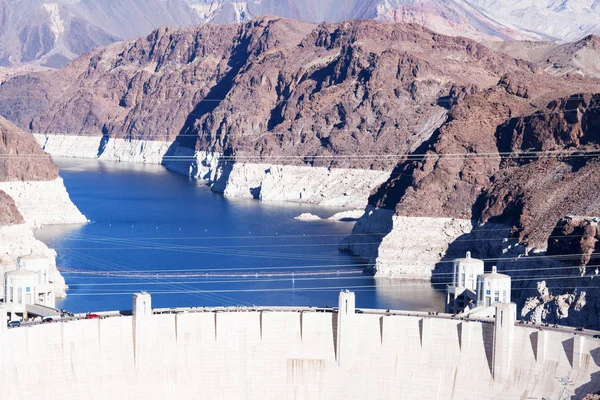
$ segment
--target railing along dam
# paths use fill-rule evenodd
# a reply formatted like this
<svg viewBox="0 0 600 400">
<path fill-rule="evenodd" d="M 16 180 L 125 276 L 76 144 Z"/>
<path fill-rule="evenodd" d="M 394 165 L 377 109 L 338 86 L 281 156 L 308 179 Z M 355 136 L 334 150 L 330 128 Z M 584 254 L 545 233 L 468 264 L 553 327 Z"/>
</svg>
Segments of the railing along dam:
<svg viewBox="0 0 600 400">
<path fill-rule="evenodd" d="M 406 313 L 371 310 L 355 313 L 353 292 L 341 292 L 339 309 L 291 308 L 259 308 L 242 312 L 237 308 L 152 310 L 150 294 L 134 294 L 133 315 L 47 324 L 10 329 L 0 325 L 0 370 L 3 398 L 28 399 L 274 399 L 508 399 L 577 398 L 600 390 L 600 341 L 592 337 L 561 330 L 545 330 L 515 324 L 516 312 L 514 304 L 498 304 L 494 320 L 470 321 L 421 313 Z"/>
</svg>

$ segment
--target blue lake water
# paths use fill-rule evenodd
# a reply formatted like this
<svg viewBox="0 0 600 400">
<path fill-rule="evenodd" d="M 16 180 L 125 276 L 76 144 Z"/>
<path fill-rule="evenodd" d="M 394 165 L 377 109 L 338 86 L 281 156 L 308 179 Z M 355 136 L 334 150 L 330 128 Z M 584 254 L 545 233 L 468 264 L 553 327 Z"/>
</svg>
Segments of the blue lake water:
<svg viewBox="0 0 600 400">
<path fill-rule="evenodd" d="M 358 307 L 366 307 L 442 311 L 443 295 L 428 284 L 379 279 L 363 273 L 364 261 L 338 251 L 341 240 L 351 232 L 353 222 L 299 221 L 293 217 L 307 212 L 326 217 L 344 210 L 299 204 L 261 202 L 247 199 L 226 199 L 201 183 L 170 172 L 159 166 L 85 160 L 56 159 L 73 202 L 92 222 L 81 226 L 49 226 L 36 231 L 36 236 L 58 252 L 57 265 L 61 267 L 69 288 L 67 298 L 58 302 L 58 307 L 76 312 L 131 309 L 132 293 L 144 290 L 152 294 L 154 307 L 235 305 L 283 305 L 334 306 L 341 288 L 356 291 Z"/>
</svg>

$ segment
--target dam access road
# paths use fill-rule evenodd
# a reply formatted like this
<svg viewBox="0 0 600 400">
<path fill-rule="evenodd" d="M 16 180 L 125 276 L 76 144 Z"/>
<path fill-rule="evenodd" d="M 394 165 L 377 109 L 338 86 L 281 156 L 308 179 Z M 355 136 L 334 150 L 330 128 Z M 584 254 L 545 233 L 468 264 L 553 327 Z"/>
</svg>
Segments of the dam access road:
<svg viewBox="0 0 600 400">
<path fill-rule="evenodd" d="M 141 399 L 396 399 L 513 399 L 578 398 L 600 390 L 600 341 L 592 336 L 595 332 L 576 332 L 569 328 L 549 328 L 516 323 L 516 306 L 512 303 L 496 305 L 495 318 L 459 319 L 446 314 L 434 315 L 416 312 L 356 309 L 354 292 L 340 292 L 339 308 L 289 307 L 236 307 L 151 309 L 151 296 L 146 293 L 135 294 L 132 315 L 118 312 L 100 313 L 98 319 L 69 319 L 62 322 L 0 329 L 0 373 L 5 383 L 3 390 L 7 398 L 30 399 L 110 399 L 118 398 Z"/>
</svg>

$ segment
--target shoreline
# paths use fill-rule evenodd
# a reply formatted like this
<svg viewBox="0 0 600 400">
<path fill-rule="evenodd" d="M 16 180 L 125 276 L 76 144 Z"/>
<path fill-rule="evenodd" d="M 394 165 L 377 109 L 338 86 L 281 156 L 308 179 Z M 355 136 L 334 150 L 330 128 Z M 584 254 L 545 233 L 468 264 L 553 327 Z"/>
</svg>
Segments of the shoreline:
<svg viewBox="0 0 600 400">
<path fill-rule="evenodd" d="M 341 168 L 331 168 L 261 163 L 233 162 L 220 160 L 220 154 L 204 151 L 195 152 L 188 148 L 178 147 L 176 143 L 168 141 L 131 140 L 106 138 L 102 136 L 77 136 L 57 134 L 33 134 L 43 150 L 56 157 L 91 159 L 161 165 L 172 171 L 192 178 L 206 181 L 211 190 L 232 198 L 251 198 L 263 201 L 283 201 L 358 209 L 366 207 L 370 192 L 388 179 L 390 171 Z"/>
</svg>

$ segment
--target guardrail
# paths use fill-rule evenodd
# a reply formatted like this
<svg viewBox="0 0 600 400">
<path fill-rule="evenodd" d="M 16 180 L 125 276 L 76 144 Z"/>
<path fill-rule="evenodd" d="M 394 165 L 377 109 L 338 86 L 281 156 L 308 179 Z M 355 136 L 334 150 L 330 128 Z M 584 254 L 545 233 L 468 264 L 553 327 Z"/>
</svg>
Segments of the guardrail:
<svg viewBox="0 0 600 400">
<path fill-rule="evenodd" d="M 283 307 L 255 306 L 223 306 L 221 307 L 192 307 L 158 308 L 152 310 L 154 315 L 167 314 L 190 313 L 219 312 L 322 312 L 337 313 L 337 307 Z M 493 324 L 495 318 L 478 317 L 466 315 L 431 312 L 414 311 L 383 309 L 377 309 L 357 308 L 356 312 L 360 314 L 364 314 L 388 316 L 402 316 L 458 320 L 468 322 L 475 322 Z M 542 324 L 535 324 L 527 321 L 517 320 L 514 326 L 521 327 L 536 328 L 540 330 L 548 330 L 564 332 L 587 336 L 597 336 L 600 340 L 600 331 L 588 330 L 578 330 L 579 328 L 558 325 Z M 111 311 L 97 312 L 93 313 L 101 319 L 128 316 L 132 315 L 131 310 L 123 310 L 119 311 Z M 77 313 L 70 316 L 54 319 L 51 323 L 76 321 L 87 319 L 88 313 Z M 45 324 L 45 322 L 38 320 L 23 322 L 20 326 L 25 327 Z"/>
</svg>

